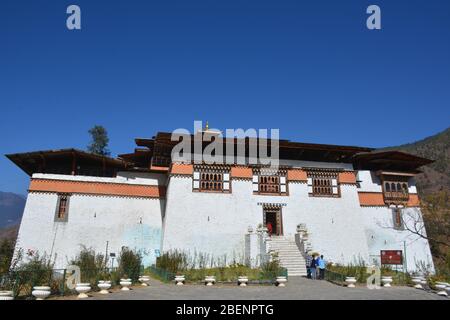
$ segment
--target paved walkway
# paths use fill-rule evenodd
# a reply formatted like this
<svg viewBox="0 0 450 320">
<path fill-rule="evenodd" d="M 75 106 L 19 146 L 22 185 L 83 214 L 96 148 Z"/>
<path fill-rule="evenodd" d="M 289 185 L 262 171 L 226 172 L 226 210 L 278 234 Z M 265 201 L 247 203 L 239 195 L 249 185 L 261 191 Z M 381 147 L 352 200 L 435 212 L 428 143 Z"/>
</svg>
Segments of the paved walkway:
<svg viewBox="0 0 450 320">
<path fill-rule="evenodd" d="M 244 300 L 275 300 L 280 299 L 293 300 L 314 299 L 325 300 L 329 299 L 362 300 L 368 299 L 373 300 L 435 300 L 439 299 L 450 300 L 449 298 L 441 297 L 436 294 L 408 287 L 398 287 L 384 288 L 371 290 L 365 287 L 349 288 L 338 286 L 325 281 L 314 280 L 298 277 L 290 277 L 286 287 L 282 288 L 273 286 L 255 286 L 239 287 L 236 285 L 217 285 L 209 287 L 201 285 L 191 285 L 177 286 L 174 284 L 165 284 L 156 280 L 152 280 L 149 287 L 136 287 L 129 291 L 120 291 L 107 295 L 102 295 L 95 293 L 91 299 L 132 300 Z"/>
</svg>

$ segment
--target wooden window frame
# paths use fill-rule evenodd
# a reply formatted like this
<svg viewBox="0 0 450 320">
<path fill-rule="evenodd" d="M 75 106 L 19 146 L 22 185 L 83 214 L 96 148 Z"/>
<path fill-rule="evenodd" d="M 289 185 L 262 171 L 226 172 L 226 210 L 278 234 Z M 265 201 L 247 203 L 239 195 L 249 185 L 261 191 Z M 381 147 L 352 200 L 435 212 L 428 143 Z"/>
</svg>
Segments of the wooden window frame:
<svg viewBox="0 0 450 320">
<path fill-rule="evenodd" d="M 57 204 L 56 207 L 54 221 L 57 222 L 68 222 L 68 218 L 70 205 L 70 194 L 58 194 Z M 62 215 L 61 211 L 63 207 L 63 203 L 64 205 L 64 210 Z"/>
<path fill-rule="evenodd" d="M 308 193 L 310 197 L 335 198 L 341 197 L 341 193 L 339 179 L 339 173 L 336 171 L 325 171 L 316 170 L 312 171 L 308 171 L 307 176 Z M 324 190 L 330 190 L 330 192 L 316 192 L 321 189 Z"/>
<path fill-rule="evenodd" d="M 280 196 L 289 196 L 288 188 L 287 177 L 287 172 L 279 172 L 270 174 L 266 174 L 263 172 L 257 171 L 253 173 L 253 193 L 257 195 Z M 278 190 L 276 191 L 267 191 L 272 187 Z M 269 180 L 274 180 L 277 182 L 272 182 Z M 284 192 L 282 190 L 284 186 Z"/>
<path fill-rule="evenodd" d="M 403 204 L 409 202 L 409 182 L 405 179 L 382 179 L 382 189 L 384 200 L 386 204 Z M 402 191 L 398 191 L 399 188 Z"/>
<path fill-rule="evenodd" d="M 230 170 L 217 170 L 204 168 L 198 169 L 194 168 L 192 179 L 192 190 L 196 192 L 209 193 L 231 193 L 231 189 Z M 213 186 L 213 188 L 205 187 L 211 185 Z"/>
<path fill-rule="evenodd" d="M 396 230 L 404 230 L 404 223 L 402 215 L 402 209 L 400 208 L 394 208 L 392 209 L 393 221 L 393 228 Z"/>
<path fill-rule="evenodd" d="M 317 170 L 312 171 L 308 171 L 307 186 L 308 184 L 308 194 L 310 197 L 327 198 L 341 198 L 341 190 L 339 180 L 339 172 L 335 171 Z M 324 190 L 330 190 L 330 192 L 316 192 L 321 189 Z"/>
</svg>

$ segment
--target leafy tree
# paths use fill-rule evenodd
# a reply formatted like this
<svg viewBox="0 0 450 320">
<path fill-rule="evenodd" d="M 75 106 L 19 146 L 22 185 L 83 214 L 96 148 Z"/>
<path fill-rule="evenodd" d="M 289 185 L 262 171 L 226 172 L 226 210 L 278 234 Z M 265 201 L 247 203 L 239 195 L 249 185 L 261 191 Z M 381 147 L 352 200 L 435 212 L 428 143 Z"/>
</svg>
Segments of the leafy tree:
<svg viewBox="0 0 450 320">
<path fill-rule="evenodd" d="M 3 239 L 0 243 L 0 275 L 6 274 L 9 270 L 10 266 L 13 256 L 15 244 L 15 241 L 8 239 Z"/>
<path fill-rule="evenodd" d="M 109 156 L 110 152 L 107 147 L 109 142 L 107 131 L 103 126 L 96 125 L 88 131 L 92 138 L 92 140 L 89 146 L 87 147 L 89 152 L 100 155 L 105 156 Z"/>
</svg>

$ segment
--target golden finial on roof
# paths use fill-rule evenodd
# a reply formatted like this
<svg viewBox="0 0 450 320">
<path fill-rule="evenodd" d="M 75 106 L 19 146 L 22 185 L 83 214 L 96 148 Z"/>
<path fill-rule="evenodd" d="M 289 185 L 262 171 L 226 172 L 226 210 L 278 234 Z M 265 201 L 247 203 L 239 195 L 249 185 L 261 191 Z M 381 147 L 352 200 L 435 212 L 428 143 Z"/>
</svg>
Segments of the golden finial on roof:
<svg viewBox="0 0 450 320">
<path fill-rule="evenodd" d="M 209 126 L 208 121 L 206 121 L 205 130 L 206 131 L 210 130 L 209 129 Z"/>
</svg>

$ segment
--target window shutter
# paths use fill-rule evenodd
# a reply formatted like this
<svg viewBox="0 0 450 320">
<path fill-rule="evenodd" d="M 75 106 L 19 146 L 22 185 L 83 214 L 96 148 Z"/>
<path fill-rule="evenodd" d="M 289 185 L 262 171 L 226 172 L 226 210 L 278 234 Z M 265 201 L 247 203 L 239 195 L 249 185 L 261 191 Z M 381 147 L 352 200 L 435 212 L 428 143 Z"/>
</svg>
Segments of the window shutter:
<svg viewBox="0 0 450 320">
<path fill-rule="evenodd" d="M 337 186 L 337 179 L 332 179 L 332 184 L 333 188 L 335 186 Z"/>
<path fill-rule="evenodd" d="M 308 186 L 312 186 L 313 182 L 312 183 L 312 178 L 307 178 L 307 182 Z"/>
<path fill-rule="evenodd" d="M 193 188 L 195 189 L 199 189 L 199 181 L 198 180 L 194 180 L 193 184 Z"/>
<path fill-rule="evenodd" d="M 313 193 L 313 189 L 312 185 L 308 185 L 308 193 Z"/>
<path fill-rule="evenodd" d="M 229 173 L 224 173 L 223 176 L 223 181 L 225 181 L 225 182 L 230 180 L 230 178 Z"/>
<path fill-rule="evenodd" d="M 259 191 L 258 184 L 259 183 L 254 183 L 253 186 L 253 190 L 254 192 L 258 192 Z"/>
<path fill-rule="evenodd" d="M 281 176 L 280 179 L 280 184 L 286 184 L 286 177 L 285 176 Z"/>
<path fill-rule="evenodd" d="M 286 186 L 287 185 L 283 184 L 281 186 L 280 184 L 280 189 L 281 193 L 286 193 Z"/>
<path fill-rule="evenodd" d="M 338 193 L 338 187 L 337 186 L 333 186 L 333 194 L 337 195 Z"/>
<path fill-rule="evenodd" d="M 228 182 L 224 182 L 223 185 L 223 189 L 225 190 L 229 190 L 230 188 L 230 183 Z"/>
<path fill-rule="evenodd" d="M 257 175 L 253 175 L 253 183 L 258 183 L 258 176 Z"/>
<path fill-rule="evenodd" d="M 200 173 L 196 171 L 193 173 L 193 178 L 197 180 L 200 179 Z"/>
</svg>

